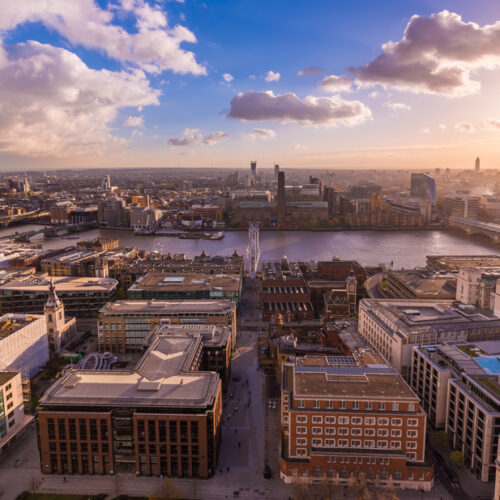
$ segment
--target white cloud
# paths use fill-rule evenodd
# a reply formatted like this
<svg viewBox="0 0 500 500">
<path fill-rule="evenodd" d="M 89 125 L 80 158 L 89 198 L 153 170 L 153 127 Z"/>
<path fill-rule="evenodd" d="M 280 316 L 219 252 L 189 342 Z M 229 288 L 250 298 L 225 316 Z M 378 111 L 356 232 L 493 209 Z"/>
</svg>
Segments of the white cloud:
<svg viewBox="0 0 500 500">
<path fill-rule="evenodd" d="M 325 73 L 326 72 L 324 68 L 312 66 L 313 67 L 308 67 L 301 70 L 296 74 L 299 76 L 318 76 Z"/>
<path fill-rule="evenodd" d="M 486 121 L 486 128 L 492 130 L 500 130 L 500 119 L 497 119 L 491 118 Z"/>
<path fill-rule="evenodd" d="M 460 15 L 445 10 L 427 17 L 413 16 L 407 24 L 403 38 L 398 42 L 388 42 L 382 46 L 382 53 L 374 60 L 358 68 L 350 68 L 358 84 L 368 86 L 376 85 L 389 86 L 414 92 L 444 94 L 450 96 L 462 96 L 478 92 L 480 83 L 471 79 L 471 71 L 480 68 L 491 68 L 500 65 L 500 21 L 482 27 L 472 22 L 464 22 Z"/>
<path fill-rule="evenodd" d="M 280 76 L 281 76 L 279 72 L 275 72 L 271 70 L 269 70 L 266 75 L 264 79 L 268 82 L 277 82 L 280 80 Z"/>
<path fill-rule="evenodd" d="M 131 138 L 140 137 L 144 136 L 142 131 L 138 129 L 134 129 L 131 134 Z"/>
<path fill-rule="evenodd" d="M 442 131 L 446 130 L 447 128 L 446 124 L 440 123 L 442 124 L 439 124 L 438 128 Z"/>
<path fill-rule="evenodd" d="M 474 127 L 471 123 L 465 122 L 458 122 L 455 126 L 455 130 L 456 128 L 459 132 L 466 133 L 471 133 L 475 132 L 475 128 Z"/>
<path fill-rule="evenodd" d="M 376 91 L 373 91 L 369 93 L 368 96 L 369 97 L 374 99 L 379 97 L 380 96 L 380 92 Z"/>
<path fill-rule="evenodd" d="M 201 133 L 199 129 L 192 129 L 186 128 L 180 138 L 170 138 L 167 144 L 174 146 L 187 146 L 196 145 L 200 144 L 213 145 L 229 137 L 229 135 L 221 131 L 217 131 L 205 136 Z"/>
<path fill-rule="evenodd" d="M 144 127 L 144 121 L 143 116 L 128 116 L 123 122 L 123 126 L 132 127 Z"/>
<path fill-rule="evenodd" d="M 229 82 L 228 83 L 234 80 L 234 78 L 231 74 L 227 73 L 224 73 L 222 76 L 225 82 Z"/>
<path fill-rule="evenodd" d="M 294 146 L 294 150 L 297 151 L 305 151 L 309 150 L 309 147 L 305 145 L 299 144 L 295 144 Z"/>
<path fill-rule="evenodd" d="M 62 156 L 102 152 L 115 144 L 121 144 L 124 140 L 113 136 L 110 128 L 120 108 L 158 104 L 159 91 L 152 89 L 143 71 L 139 70 L 118 72 L 90 69 L 74 54 L 64 49 L 32 41 L 0 48 L 0 100 L 0 150 L 32 156 Z"/>
<path fill-rule="evenodd" d="M 387 101 L 383 105 L 393 110 L 411 110 L 411 106 L 403 103 Z"/>
<path fill-rule="evenodd" d="M 276 120 L 286 122 L 293 122 L 303 125 L 326 125 L 341 124 L 349 126 L 361 123 L 371 118 L 371 112 L 365 105 L 358 101 L 346 101 L 337 96 L 329 97 L 319 97 L 309 96 L 302 100 L 293 93 L 275 94 L 271 91 L 262 92 L 248 91 L 244 93 L 240 93 L 232 99 L 227 117 L 233 119 L 239 119 L 245 121 Z"/>
<path fill-rule="evenodd" d="M 318 87 L 329 92 L 335 93 L 339 92 L 348 91 L 351 89 L 353 82 L 351 79 L 345 76 L 329 75 L 324 78 L 319 84 Z"/>
<path fill-rule="evenodd" d="M 427 135 L 431 134 L 431 130 L 428 128 L 422 128 L 420 132 Z"/>
<path fill-rule="evenodd" d="M 143 0 L 123 0 L 120 5 L 112 5 L 109 10 L 102 9 L 94 0 L 24 0 L 20 2 L 2 2 L 2 14 L 0 18 L 0 30 L 7 31 L 27 22 L 41 22 L 48 28 L 57 32 L 73 44 L 104 52 L 111 58 L 136 65 L 148 72 L 155 73 L 168 70 L 183 74 L 190 73 L 197 75 L 206 74 L 206 69 L 196 62 L 194 53 L 181 48 L 182 42 L 196 43 L 196 36 L 181 24 L 169 28 L 166 15 L 158 5 L 151 5 Z M 115 12 L 119 15 L 122 11 L 134 17 L 137 31 L 130 33 L 117 24 L 113 24 Z"/>
<path fill-rule="evenodd" d="M 254 128 L 250 133 L 246 134 L 246 137 L 250 139 L 251 141 L 255 141 L 256 139 L 260 139 L 265 140 L 272 139 L 276 137 L 276 133 L 275 131 L 271 129 L 259 128 Z"/>
</svg>

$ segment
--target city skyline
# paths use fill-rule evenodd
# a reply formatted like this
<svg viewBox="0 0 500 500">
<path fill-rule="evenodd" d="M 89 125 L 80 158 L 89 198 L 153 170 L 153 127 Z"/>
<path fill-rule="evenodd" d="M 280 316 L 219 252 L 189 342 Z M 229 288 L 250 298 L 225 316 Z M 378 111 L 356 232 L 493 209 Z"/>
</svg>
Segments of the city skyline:
<svg viewBox="0 0 500 500">
<path fill-rule="evenodd" d="M 117 1 L 81 0 L 78 5 L 56 0 L 4 4 L 0 28 L 0 160 L 1 170 L 104 167 L 247 167 L 250 158 L 258 160 L 258 167 L 271 168 L 276 161 L 284 168 L 472 168 L 479 154 L 482 168 L 496 168 L 500 163 L 500 153 L 496 147 L 500 132 L 500 103 L 495 93 L 500 81 L 500 6 L 481 0 L 471 4 L 465 1 L 352 2 L 339 6 L 322 0 L 312 7 L 299 0 L 291 5 L 280 0 L 255 9 L 255 2 L 219 2 L 123 0 Z"/>
</svg>

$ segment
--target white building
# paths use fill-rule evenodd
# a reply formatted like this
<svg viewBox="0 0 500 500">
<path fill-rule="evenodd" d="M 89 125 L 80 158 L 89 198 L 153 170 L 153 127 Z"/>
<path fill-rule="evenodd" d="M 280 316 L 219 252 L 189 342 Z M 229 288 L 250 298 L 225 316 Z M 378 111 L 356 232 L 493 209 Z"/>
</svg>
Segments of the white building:
<svg viewBox="0 0 500 500">
<path fill-rule="evenodd" d="M 130 207 L 130 223 L 131 227 L 146 227 L 154 225 L 162 216 L 162 211 L 158 209 L 153 209 L 137 206 L 139 207 Z"/>
<path fill-rule="evenodd" d="M 33 420 L 33 416 L 25 415 L 24 410 L 24 402 L 21 375 L 19 371 L 0 371 L 0 455 L 9 445 L 18 433 L 28 424 Z"/>
<path fill-rule="evenodd" d="M 49 350 L 46 319 L 44 315 L 18 314 L 9 313 L 0 317 L 0 370 L 14 370 L 21 371 L 24 376 L 31 378 L 37 374 L 40 368 L 44 366 L 49 359 Z"/>
</svg>

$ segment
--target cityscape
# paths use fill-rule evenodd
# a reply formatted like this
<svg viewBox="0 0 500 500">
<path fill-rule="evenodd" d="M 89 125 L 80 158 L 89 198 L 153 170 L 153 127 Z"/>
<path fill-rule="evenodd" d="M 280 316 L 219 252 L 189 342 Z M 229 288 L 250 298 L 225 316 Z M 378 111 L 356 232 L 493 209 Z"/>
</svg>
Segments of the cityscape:
<svg viewBox="0 0 500 500">
<path fill-rule="evenodd" d="M 0 500 L 256 500 L 500 500 L 500 100 L 500 7 L 484 0 L 381 2 L 291 2 L 112 0 L 5 2 L 0 25 Z"/>
</svg>

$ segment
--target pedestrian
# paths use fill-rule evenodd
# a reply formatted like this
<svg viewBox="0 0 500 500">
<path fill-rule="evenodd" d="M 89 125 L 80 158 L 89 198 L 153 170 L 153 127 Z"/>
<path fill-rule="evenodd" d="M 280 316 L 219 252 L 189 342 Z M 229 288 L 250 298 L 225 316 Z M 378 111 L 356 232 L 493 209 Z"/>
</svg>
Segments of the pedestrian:
<svg viewBox="0 0 500 500">
<path fill-rule="evenodd" d="M 227 470 L 228 473 L 230 469 L 230 468 L 228 465 Z"/>
<path fill-rule="evenodd" d="M 238 443 L 238 447 L 240 448 L 241 447 L 241 443 L 239 441 Z"/>
</svg>

